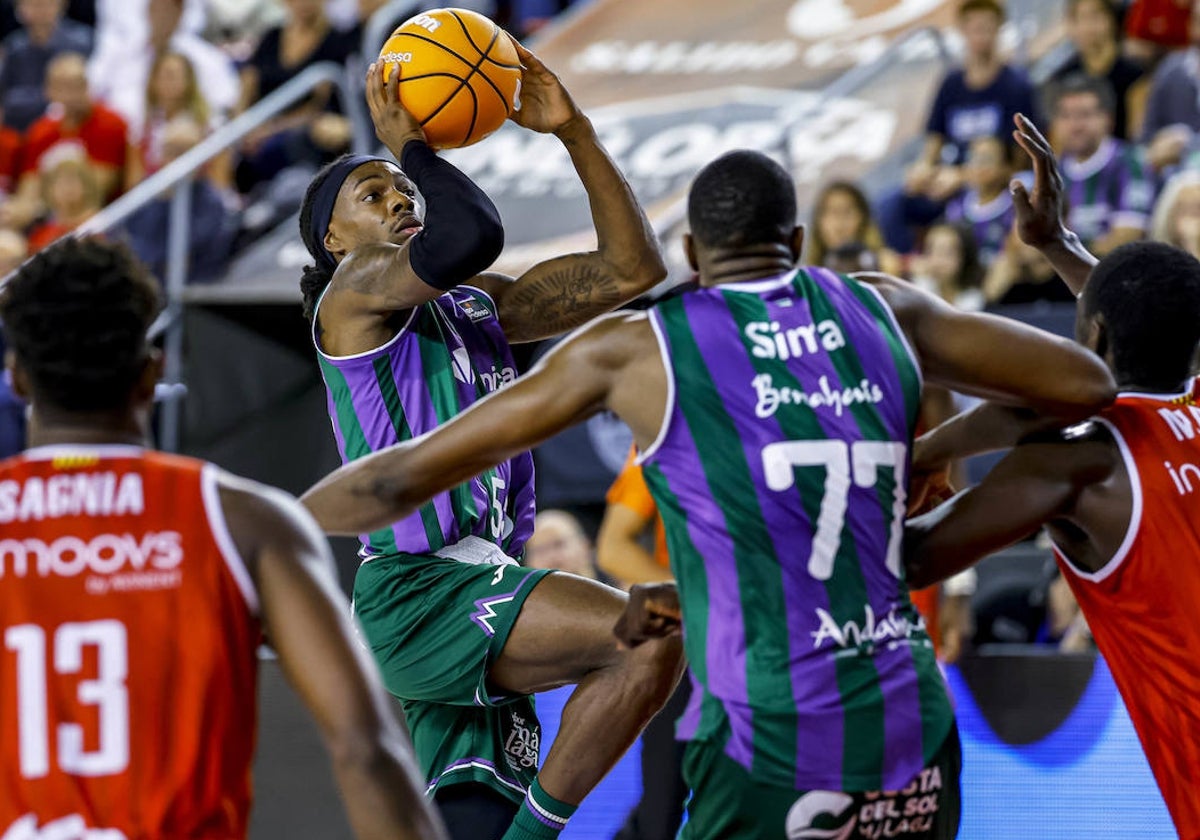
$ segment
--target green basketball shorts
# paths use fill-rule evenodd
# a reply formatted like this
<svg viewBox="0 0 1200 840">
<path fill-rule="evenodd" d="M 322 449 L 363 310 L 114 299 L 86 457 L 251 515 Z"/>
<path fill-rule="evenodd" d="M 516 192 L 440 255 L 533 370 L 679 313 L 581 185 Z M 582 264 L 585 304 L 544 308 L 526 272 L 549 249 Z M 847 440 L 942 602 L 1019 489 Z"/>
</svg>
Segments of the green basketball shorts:
<svg viewBox="0 0 1200 840">
<path fill-rule="evenodd" d="M 487 672 L 504 647 L 527 596 L 548 571 L 522 568 L 489 544 L 481 551 L 467 539 L 466 561 L 445 556 L 400 554 L 371 558 L 360 566 L 354 584 L 354 611 L 389 692 L 402 702 L 418 760 L 426 776 L 430 796 L 441 786 L 478 781 L 519 802 L 536 772 L 541 737 L 532 697 L 497 693 L 488 686 Z M 441 553 L 455 553 L 453 545 Z"/>
<path fill-rule="evenodd" d="M 758 783 L 744 767 L 707 742 L 691 742 L 686 746 L 683 773 L 691 793 L 687 807 L 688 819 L 680 834 L 680 840 L 876 840 L 887 837 L 902 840 L 953 840 L 957 835 L 961 812 L 960 784 L 961 750 L 957 729 L 952 729 L 941 749 L 922 772 L 903 790 L 892 792 L 799 791 Z"/>
</svg>

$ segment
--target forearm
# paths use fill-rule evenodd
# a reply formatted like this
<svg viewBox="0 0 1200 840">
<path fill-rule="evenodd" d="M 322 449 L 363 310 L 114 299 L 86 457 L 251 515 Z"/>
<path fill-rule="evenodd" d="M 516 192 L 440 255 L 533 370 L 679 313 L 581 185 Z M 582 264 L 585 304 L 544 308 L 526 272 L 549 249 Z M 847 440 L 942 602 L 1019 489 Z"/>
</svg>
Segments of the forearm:
<svg viewBox="0 0 1200 840">
<path fill-rule="evenodd" d="M 498 210 L 488 196 L 465 174 L 437 155 L 423 142 L 409 140 L 403 144 L 398 155 L 402 168 L 424 196 L 427 206 L 424 228 L 409 242 L 408 262 L 419 278 L 431 287 L 447 290 L 467 281 L 488 268 L 503 249 L 504 233 Z"/>
<path fill-rule="evenodd" d="M 345 803 L 347 815 L 355 836 L 360 840 L 439 840 L 447 836 L 428 799 L 422 793 L 423 784 L 399 733 L 391 733 L 362 751 L 334 749 L 334 772 Z"/>
<path fill-rule="evenodd" d="M 616 281 L 623 302 L 647 291 L 665 277 L 666 270 L 656 235 L 627 181 L 600 142 L 590 121 L 582 113 L 555 133 L 566 148 L 588 196 L 590 210 L 598 244 L 595 257 Z"/>
<path fill-rule="evenodd" d="M 597 559 L 599 567 L 606 573 L 619 580 L 626 585 L 667 581 L 672 579 L 671 572 L 659 565 L 648 551 L 636 540 L 614 536 L 606 536 L 602 529 L 597 542 Z"/>
<path fill-rule="evenodd" d="M 1083 244 L 1075 233 L 1065 229 L 1059 238 L 1050 244 L 1039 249 L 1042 254 L 1048 259 L 1058 275 L 1077 298 L 1082 294 L 1092 270 L 1099 261 Z"/>
<path fill-rule="evenodd" d="M 967 411 L 953 417 L 919 438 L 914 447 L 914 469 L 928 470 L 940 468 L 955 460 L 1012 447 L 1023 438 L 1035 433 L 1059 427 L 1060 423 L 1045 418 L 1029 409 L 984 402 Z"/>
</svg>

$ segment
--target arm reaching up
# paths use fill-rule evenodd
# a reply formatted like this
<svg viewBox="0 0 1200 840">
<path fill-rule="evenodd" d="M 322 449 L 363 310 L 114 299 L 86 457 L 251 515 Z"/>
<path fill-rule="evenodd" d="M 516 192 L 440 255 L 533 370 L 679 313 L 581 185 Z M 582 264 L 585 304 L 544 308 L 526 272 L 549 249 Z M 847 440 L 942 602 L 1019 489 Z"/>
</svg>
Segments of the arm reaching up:
<svg viewBox="0 0 1200 840">
<path fill-rule="evenodd" d="M 565 255 L 536 264 L 514 281 L 502 275 L 489 274 L 481 285 L 495 298 L 504 332 L 511 342 L 531 342 L 566 332 L 648 291 L 667 275 L 655 233 L 626 180 L 599 141 L 591 122 L 578 108 L 558 78 L 533 53 L 518 45 L 524 69 L 520 109 L 511 116 L 516 123 L 537 132 L 552 133 L 563 142 L 587 193 L 598 245 L 595 251 Z"/>
<path fill-rule="evenodd" d="M 1021 240 L 1042 252 L 1076 297 L 1081 295 L 1091 271 L 1098 261 L 1083 245 L 1076 234 L 1065 227 L 1065 192 L 1063 180 L 1050 144 L 1033 123 L 1022 114 L 1015 117 L 1017 129 L 1012 133 L 1016 142 L 1029 155 L 1034 167 L 1034 181 L 1032 193 L 1021 181 L 1014 180 L 1011 185 L 1016 215 L 1016 229 Z"/>
</svg>

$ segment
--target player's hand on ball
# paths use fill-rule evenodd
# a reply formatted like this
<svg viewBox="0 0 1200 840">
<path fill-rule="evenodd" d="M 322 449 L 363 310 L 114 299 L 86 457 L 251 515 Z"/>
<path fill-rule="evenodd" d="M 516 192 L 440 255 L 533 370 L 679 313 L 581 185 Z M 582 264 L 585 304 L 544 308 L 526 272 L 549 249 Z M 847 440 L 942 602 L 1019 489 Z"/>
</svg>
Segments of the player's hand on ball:
<svg viewBox="0 0 1200 840">
<path fill-rule="evenodd" d="M 389 78 L 384 82 L 384 65 L 380 62 L 373 62 L 368 69 L 366 81 L 366 99 L 377 137 L 398 160 L 404 145 L 411 140 L 425 141 L 425 135 L 419 122 L 401 105 L 398 93 L 400 77 L 400 64 L 393 64 Z"/>
<path fill-rule="evenodd" d="M 681 631 L 681 612 L 677 588 L 673 582 L 662 583 L 636 584 L 630 588 L 629 599 L 624 612 L 613 629 L 621 647 L 633 648 L 648 640 L 678 635 Z"/>
<path fill-rule="evenodd" d="M 582 113 L 556 75 L 534 54 L 513 39 L 523 67 L 521 82 L 520 107 L 511 114 L 510 119 L 523 127 L 542 133 L 556 133 L 571 124 L 573 120 L 582 117 Z"/>
</svg>

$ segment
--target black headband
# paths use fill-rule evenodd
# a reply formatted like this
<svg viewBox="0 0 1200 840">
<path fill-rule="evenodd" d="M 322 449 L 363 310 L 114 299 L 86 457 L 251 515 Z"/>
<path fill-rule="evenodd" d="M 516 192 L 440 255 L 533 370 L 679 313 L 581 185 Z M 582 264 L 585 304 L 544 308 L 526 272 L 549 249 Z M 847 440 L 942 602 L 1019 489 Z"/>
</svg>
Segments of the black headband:
<svg viewBox="0 0 1200 840">
<path fill-rule="evenodd" d="M 313 209 L 310 221 L 310 232 L 318 252 L 315 256 L 319 266 L 326 268 L 331 272 L 336 269 L 337 263 L 324 244 L 336 199 L 342 185 L 353 170 L 366 163 L 377 161 L 390 164 L 388 159 L 372 155 L 352 154 L 336 161 L 316 191 L 313 200 Z"/>
</svg>

